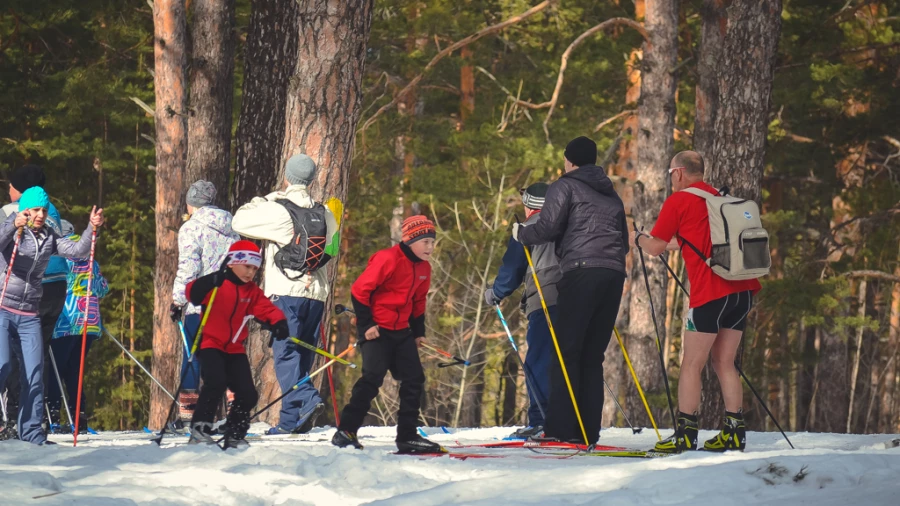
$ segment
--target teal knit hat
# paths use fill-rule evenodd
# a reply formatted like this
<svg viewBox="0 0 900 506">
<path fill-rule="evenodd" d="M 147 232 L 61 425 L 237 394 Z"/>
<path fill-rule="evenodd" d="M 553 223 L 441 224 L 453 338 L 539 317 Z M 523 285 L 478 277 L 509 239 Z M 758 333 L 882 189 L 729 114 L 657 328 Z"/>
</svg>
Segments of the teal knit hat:
<svg viewBox="0 0 900 506">
<path fill-rule="evenodd" d="M 32 187 L 23 192 L 19 201 L 19 211 L 36 208 L 48 208 L 50 203 L 49 196 L 43 188 L 39 187 Z"/>
</svg>

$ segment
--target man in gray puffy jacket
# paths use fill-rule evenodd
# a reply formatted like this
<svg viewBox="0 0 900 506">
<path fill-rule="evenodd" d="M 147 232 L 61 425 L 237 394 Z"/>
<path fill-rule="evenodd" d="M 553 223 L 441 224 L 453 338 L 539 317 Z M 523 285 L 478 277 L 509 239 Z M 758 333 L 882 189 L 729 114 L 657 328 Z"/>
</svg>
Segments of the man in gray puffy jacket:
<svg viewBox="0 0 900 506">
<path fill-rule="evenodd" d="M 24 192 L 19 201 L 19 212 L 10 215 L 0 226 L 0 286 L 4 287 L 0 301 L 0 390 L 4 386 L 12 368 L 12 361 L 18 357 L 21 388 L 18 418 L 19 436 L 21 440 L 41 445 L 46 443 L 46 435 L 40 424 L 44 407 L 43 392 L 43 342 L 38 311 L 43 289 L 42 278 L 51 256 L 57 255 L 69 258 L 84 258 L 90 255 L 92 230 L 104 224 L 102 209 L 92 209 L 89 227 L 77 242 L 62 237 L 46 223 L 50 198 L 41 187 L 33 187 Z"/>
<path fill-rule="evenodd" d="M 556 333 L 563 359 L 583 422 L 589 445 L 597 442 L 601 425 L 603 401 L 603 360 L 617 317 L 625 280 L 625 258 L 629 245 L 624 206 L 603 168 L 596 165 L 597 153 L 596 143 L 585 137 L 579 137 L 568 143 L 565 152 L 565 174 L 549 188 L 539 220 L 532 224 L 513 225 L 513 237 L 526 246 L 554 242 L 563 275 L 556 287 L 559 291 Z M 551 362 L 549 406 L 544 435 L 566 441 L 583 441 L 582 435 L 558 357 Z"/>
</svg>

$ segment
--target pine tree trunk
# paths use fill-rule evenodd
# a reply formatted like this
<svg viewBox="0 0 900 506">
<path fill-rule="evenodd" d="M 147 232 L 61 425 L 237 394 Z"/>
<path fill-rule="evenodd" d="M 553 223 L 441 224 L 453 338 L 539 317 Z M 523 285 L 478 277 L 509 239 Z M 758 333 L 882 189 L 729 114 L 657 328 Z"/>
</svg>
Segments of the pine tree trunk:
<svg viewBox="0 0 900 506">
<path fill-rule="evenodd" d="M 177 386 L 180 364 L 180 343 L 176 328 L 168 318 L 168 309 L 172 299 L 172 289 L 178 260 L 177 231 L 181 222 L 181 210 L 184 204 L 184 175 L 187 153 L 186 88 L 186 61 L 185 44 L 186 30 L 184 0 L 155 0 L 153 6 L 154 38 L 156 153 L 156 213 L 155 291 L 153 325 L 153 373 L 158 380 L 172 390 Z M 161 428 L 165 423 L 171 401 L 159 388 L 153 385 L 151 389 L 150 428 Z"/>
<path fill-rule="evenodd" d="M 891 293 L 891 303 L 890 308 L 888 341 L 885 347 L 885 374 L 883 391 L 881 397 L 881 406 L 882 412 L 877 430 L 882 433 L 895 433 L 900 430 L 900 417 L 897 408 L 898 404 L 898 376 L 900 357 L 900 283 L 894 283 Z M 900 257 L 894 271 L 895 275 L 900 276 Z"/>
<path fill-rule="evenodd" d="M 703 39 L 699 66 L 700 84 L 697 94 L 697 118 L 695 143 L 706 162 L 705 181 L 716 187 L 729 186 L 731 194 L 760 202 L 766 138 L 775 59 L 781 24 L 782 0 L 733 0 L 724 9 L 722 0 L 706 0 L 703 10 Z M 725 408 L 717 378 L 708 364 L 703 376 L 701 407 L 701 427 L 716 426 Z"/>
<path fill-rule="evenodd" d="M 205 179 L 212 182 L 218 190 L 216 204 L 226 206 L 228 202 L 227 190 L 229 178 L 233 98 L 234 56 L 234 0 L 192 0 L 193 13 L 191 28 L 192 54 L 190 69 L 190 115 L 188 121 L 188 159 L 185 183 L 190 184 L 199 179 Z"/>
<path fill-rule="evenodd" d="M 644 44 L 641 72 L 641 96 L 638 107 L 639 127 L 637 132 L 638 158 L 632 215 L 638 226 L 650 231 L 668 193 L 667 166 L 672 155 L 675 112 L 675 79 L 672 73 L 676 63 L 677 54 L 678 0 L 647 0 L 645 26 L 650 40 Z M 664 380 L 657 343 L 657 332 L 661 339 L 667 334 L 664 325 L 666 314 L 666 292 L 667 274 L 661 260 L 644 255 L 650 286 L 649 298 L 644 280 L 640 258 L 634 258 L 630 279 L 632 280 L 629 310 L 628 349 L 638 377 L 648 396 L 665 396 Z M 628 405 L 629 413 L 634 413 L 634 423 L 649 427 L 649 420 L 638 395 L 630 395 Z M 665 426 L 671 423 L 667 402 L 652 406 L 657 422 Z M 650 303 L 651 296 L 655 307 L 658 329 L 654 329 Z"/>
<path fill-rule="evenodd" d="M 277 176 L 282 170 L 282 155 L 285 127 L 285 117 L 288 83 L 296 62 L 298 35 L 300 24 L 297 3 L 293 0 L 254 0 L 252 8 L 245 47 L 244 78 L 240 116 L 236 133 L 235 168 L 234 183 L 231 190 L 231 206 L 234 210 L 254 197 L 268 194 L 276 184 Z"/>
<path fill-rule="evenodd" d="M 282 79 L 288 85 L 284 90 L 283 143 L 277 146 L 267 142 L 265 147 L 278 152 L 277 159 L 272 158 L 252 172 L 245 170 L 243 174 L 257 176 L 256 190 L 262 192 L 283 179 L 283 161 L 298 153 L 305 153 L 313 159 L 319 168 L 316 179 L 310 187 L 314 200 L 321 201 L 333 196 L 346 201 L 356 128 L 361 111 L 362 85 L 366 46 L 372 21 L 373 0 L 304 0 L 296 3 L 296 26 L 292 28 L 294 53 L 285 54 L 286 73 Z M 260 393 L 260 404 L 268 403 L 280 394 L 273 386 L 274 372 L 270 364 L 271 354 L 265 352 L 268 336 L 255 331 L 249 338 L 250 345 L 256 352 L 252 363 L 255 369 L 263 373 L 257 380 Z M 247 190 L 253 182 L 245 178 L 234 194 L 249 197 Z M 269 34 L 277 39 L 279 49 L 288 48 L 283 33 Z M 328 265 L 329 276 L 333 282 L 339 258 L 335 258 Z M 330 321 L 331 298 L 329 296 L 323 321 Z M 266 123 L 274 116 L 273 110 L 263 110 Z M 264 420 L 272 420 L 278 411 L 274 407 Z M 248 146 L 255 149 L 259 146 L 248 135 Z M 269 92 L 282 93 L 281 89 L 268 88 Z M 265 65 L 259 72 L 269 71 Z"/>
</svg>

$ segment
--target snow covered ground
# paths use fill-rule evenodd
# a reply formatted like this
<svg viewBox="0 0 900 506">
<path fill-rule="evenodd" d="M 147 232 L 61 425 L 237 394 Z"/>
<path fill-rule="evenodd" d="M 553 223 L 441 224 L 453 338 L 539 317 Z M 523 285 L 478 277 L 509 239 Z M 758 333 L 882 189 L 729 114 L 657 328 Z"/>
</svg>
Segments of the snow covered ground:
<svg viewBox="0 0 900 506">
<path fill-rule="evenodd" d="M 797 450 L 791 450 L 779 433 L 748 433 L 749 452 L 719 455 L 700 452 L 667 458 L 647 459 L 578 456 L 564 459 L 537 458 L 530 450 L 459 450 L 500 453 L 508 457 L 478 459 L 422 458 L 393 455 L 393 428 L 371 427 L 359 431 L 366 450 L 336 449 L 329 444 L 332 429 L 318 429 L 305 440 L 254 441 L 248 450 L 223 452 L 215 447 L 175 446 L 156 448 L 144 433 L 108 433 L 80 438 L 77 449 L 70 446 L 71 436 L 52 436 L 59 446 L 39 447 L 16 441 L 0 442 L 0 504 L 173 505 L 227 505 L 318 504 L 327 505 L 390 504 L 421 506 L 444 504 L 602 504 L 606 506 L 643 504 L 742 505 L 749 504 L 900 505 L 900 448 L 885 448 L 898 435 L 789 434 Z M 427 429 L 433 439 L 446 445 L 497 440 L 511 433 L 511 428 L 463 429 L 446 435 L 439 429 Z M 628 429 L 605 429 L 601 434 L 600 444 L 647 449 L 657 440 L 651 428 L 636 436 Z M 260 433 L 267 427 L 258 423 L 251 431 Z M 701 438 L 711 437 L 713 432 L 702 432 Z M 184 442 L 184 437 L 168 440 Z"/>
</svg>

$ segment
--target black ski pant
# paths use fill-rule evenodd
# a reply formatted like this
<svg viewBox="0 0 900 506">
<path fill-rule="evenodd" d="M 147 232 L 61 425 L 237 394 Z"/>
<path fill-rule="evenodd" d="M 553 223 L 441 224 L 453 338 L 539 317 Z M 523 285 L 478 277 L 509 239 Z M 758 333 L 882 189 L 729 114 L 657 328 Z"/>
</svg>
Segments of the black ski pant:
<svg viewBox="0 0 900 506">
<path fill-rule="evenodd" d="M 201 372 L 202 384 L 191 424 L 200 422 L 213 423 L 217 408 L 226 390 L 230 389 L 234 394 L 234 400 L 228 413 L 227 422 L 230 435 L 243 439 L 250 427 L 250 412 L 257 404 L 258 394 L 255 388 L 247 355 L 240 353 L 226 353 L 217 349 L 200 349 L 195 356 L 201 363 Z"/>
<path fill-rule="evenodd" d="M 557 325 L 555 329 L 560 349 L 590 444 L 597 442 L 601 425 L 604 396 L 603 364 L 605 352 L 611 338 L 622 296 L 625 274 L 614 270 L 603 268 L 583 268 L 565 272 L 558 284 Z M 555 353 L 551 362 L 550 378 L 551 390 L 545 430 L 546 436 L 566 440 L 584 441 L 558 357 Z"/>
<path fill-rule="evenodd" d="M 390 371 L 394 379 L 400 382 L 399 392 L 400 402 L 398 413 L 397 438 L 401 439 L 416 436 L 417 430 L 421 395 L 424 389 L 425 377 L 415 340 L 411 330 L 392 331 L 379 329 L 381 335 L 377 339 L 366 341 L 360 347 L 363 358 L 362 375 L 353 387 L 350 401 L 344 409 L 341 416 L 340 429 L 355 433 L 360 428 L 373 400 L 377 395 L 387 372 Z"/>
</svg>

